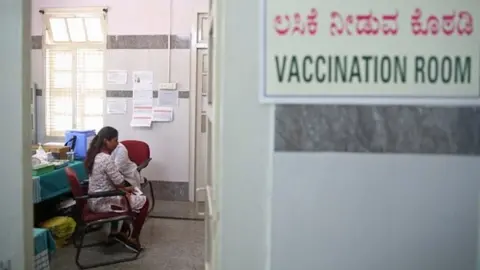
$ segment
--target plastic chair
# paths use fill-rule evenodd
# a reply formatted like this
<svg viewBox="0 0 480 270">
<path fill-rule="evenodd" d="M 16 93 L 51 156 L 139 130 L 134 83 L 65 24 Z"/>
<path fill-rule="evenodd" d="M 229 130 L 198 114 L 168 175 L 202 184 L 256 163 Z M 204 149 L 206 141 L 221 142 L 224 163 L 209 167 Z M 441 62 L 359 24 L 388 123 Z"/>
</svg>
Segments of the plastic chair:
<svg viewBox="0 0 480 270">
<path fill-rule="evenodd" d="M 129 159 L 137 165 L 137 169 L 140 173 L 142 169 L 146 168 L 151 160 L 150 155 L 150 149 L 148 144 L 142 141 L 132 140 L 126 140 L 121 142 L 125 146 L 128 152 Z M 147 178 L 143 177 L 144 179 L 144 184 L 142 184 L 143 190 L 147 185 L 150 190 L 151 199 L 150 206 L 151 206 L 148 212 L 149 214 L 154 209 L 155 205 L 155 197 L 152 184 Z"/>
<path fill-rule="evenodd" d="M 125 193 L 120 190 L 109 191 L 105 192 L 89 193 L 85 192 L 85 188 L 81 186 L 76 175 L 75 171 L 67 167 L 65 169 L 70 185 L 73 196 L 76 202 L 75 209 L 74 218 L 77 224 L 73 238 L 73 243 L 77 250 L 75 260 L 76 265 L 81 269 L 86 269 L 136 260 L 141 252 L 138 252 L 132 257 L 114 260 L 107 262 L 87 264 L 80 264 L 80 256 L 82 248 L 84 248 L 109 244 L 104 242 L 100 242 L 89 244 L 84 244 L 85 235 L 94 227 L 109 223 L 121 221 L 129 222 L 133 221 L 135 214 L 132 212 Z M 102 213 L 98 213 L 90 211 L 86 201 L 91 198 L 98 198 L 111 197 L 113 196 L 123 196 L 127 202 L 128 209 L 126 212 L 118 213 L 112 212 Z"/>
</svg>

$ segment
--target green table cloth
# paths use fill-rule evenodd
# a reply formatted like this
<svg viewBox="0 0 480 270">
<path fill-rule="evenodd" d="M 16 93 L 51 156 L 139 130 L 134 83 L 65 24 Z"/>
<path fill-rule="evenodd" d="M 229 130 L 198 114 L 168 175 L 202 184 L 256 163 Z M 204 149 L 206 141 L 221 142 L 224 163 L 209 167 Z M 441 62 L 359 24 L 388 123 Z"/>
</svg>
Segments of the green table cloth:
<svg viewBox="0 0 480 270">
<path fill-rule="evenodd" d="M 48 253 L 52 253 L 56 250 L 56 246 L 55 242 L 51 233 L 48 229 L 38 228 L 34 228 L 33 230 L 34 242 L 34 254 L 36 255 L 46 250 Z"/>
<path fill-rule="evenodd" d="M 33 229 L 34 245 L 34 270 L 50 270 L 50 264 L 49 255 L 55 251 L 56 247 L 55 242 L 50 231 L 46 229 L 36 228 Z"/>
<path fill-rule="evenodd" d="M 33 177 L 34 184 L 33 187 L 33 199 L 34 203 L 36 203 L 61 195 L 70 191 L 70 185 L 67 176 L 65 172 L 65 168 L 59 168 L 54 171 L 37 177 Z M 75 171 L 80 182 L 82 182 L 88 179 L 88 177 L 82 161 L 76 161 L 68 165 L 71 168 Z"/>
</svg>

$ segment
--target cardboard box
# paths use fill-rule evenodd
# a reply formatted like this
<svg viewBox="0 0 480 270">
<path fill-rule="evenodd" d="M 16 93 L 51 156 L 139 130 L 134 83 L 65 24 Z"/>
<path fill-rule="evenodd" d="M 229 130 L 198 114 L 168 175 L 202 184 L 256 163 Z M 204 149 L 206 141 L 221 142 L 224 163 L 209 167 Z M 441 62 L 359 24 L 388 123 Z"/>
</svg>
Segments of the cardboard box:
<svg viewBox="0 0 480 270">
<path fill-rule="evenodd" d="M 56 159 L 67 160 L 67 152 L 69 152 L 71 147 L 59 145 L 42 145 L 43 149 L 47 152 L 51 152 L 54 156 Z M 38 145 L 32 145 L 32 153 L 34 154 L 38 148 Z"/>
</svg>

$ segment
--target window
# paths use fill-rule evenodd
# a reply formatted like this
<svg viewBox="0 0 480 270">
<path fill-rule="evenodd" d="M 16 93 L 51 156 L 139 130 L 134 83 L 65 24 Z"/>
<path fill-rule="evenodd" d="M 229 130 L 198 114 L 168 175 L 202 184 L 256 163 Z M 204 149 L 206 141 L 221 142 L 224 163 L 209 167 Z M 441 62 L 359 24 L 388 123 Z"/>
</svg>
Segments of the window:
<svg viewBox="0 0 480 270">
<path fill-rule="evenodd" d="M 44 39 L 45 49 L 46 101 L 46 136 L 51 137 L 63 136 L 67 129 L 100 129 L 103 125 L 104 99 L 105 95 L 104 84 L 105 77 L 104 70 L 104 53 L 106 48 L 105 17 L 104 11 L 92 12 L 68 12 L 57 10 L 51 12 L 45 11 L 44 20 L 46 25 Z"/>
</svg>

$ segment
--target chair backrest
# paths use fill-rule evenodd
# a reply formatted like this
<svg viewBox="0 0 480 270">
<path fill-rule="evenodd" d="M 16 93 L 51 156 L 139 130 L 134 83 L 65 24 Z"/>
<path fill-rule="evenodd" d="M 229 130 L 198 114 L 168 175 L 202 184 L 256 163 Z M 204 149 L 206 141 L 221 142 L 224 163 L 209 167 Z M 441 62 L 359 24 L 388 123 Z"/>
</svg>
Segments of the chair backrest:
<svg viewBox="0 0 480 270">
<path fill-rule="evenodd" d="M 81 186 L 76 174 L 74 170 L 69 167 L 66 167 L 65 170 L 68 180 L 69 181 L 72 194 L 75 199 L 76 203 L 76 207 L 75 207 L 78 212 L 79 218 L 81 218 L 81 213 L 83 213 L 83 210 L 87 203 L 87 199 L 81 199 L 79 198 L 87 194 L 86 193 Z"/>
<path fill-rule="evenodd" d="M 141 164 L 150 158 L 150 152 L 149 145 L 146 143 L 142 141 L 132 140 L 126 140 L 121 142 L 127 149 L 129 157 L 129 159 L 137 165 Z"/>
</svg>

